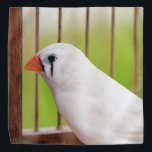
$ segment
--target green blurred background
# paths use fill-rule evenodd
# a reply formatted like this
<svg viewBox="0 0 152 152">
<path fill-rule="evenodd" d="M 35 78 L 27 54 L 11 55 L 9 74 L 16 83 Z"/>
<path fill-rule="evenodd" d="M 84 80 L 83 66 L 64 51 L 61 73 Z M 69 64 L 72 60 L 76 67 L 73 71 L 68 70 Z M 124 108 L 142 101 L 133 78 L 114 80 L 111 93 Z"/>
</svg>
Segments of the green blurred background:
<svg viewBox="0 0 152 152">
<path fill-rule="evenodd" d="M 115 43 L 114 66 L 114 79 L 120 83 L 133 92 L 134 84 L 134 41 L 133 36 L 134 14 L 134 7 L 117 7 L 115 17 Z M 89 49 L 89 58 L 92 63 L 97 67 L 110 76 L 111 38 L 111 7 L 91 7 L 90 10 L 90 26 Z M 63 8 L 62 11 L 63 14 L 62 19 L 62 42 L 68 43 L 72 44 L 80 49 L 84 52 L 85 50 L 85 24 L 86 8 Z M 23 70 L 23 76 L 22 109 L 22 119 L 23 129 L 34 128 L 35 116 L 35 73 L 33 72 Z M 57 110 L 50 91 L 47 85 L 39 75 L 39 127 L 44 127 L 57 126 Z M 58 25 L 58 8 L 40 8 L 40 37 L 39 44 L 40 50 L 46 46 L 53 43 L 57 43 Z M 23 67 L 29 59 L 35 54 L 35 8 L 30 7 L 24 7 L 23 10 Z M 143 8 L 138 8 L 138 75 L 138 96 L 142 97 L 142 93 L 143 86 L 142 82 L 143 74 Z M 66 123 L 62 118 L 62 124 L 66 126 Z"/>
</svg>

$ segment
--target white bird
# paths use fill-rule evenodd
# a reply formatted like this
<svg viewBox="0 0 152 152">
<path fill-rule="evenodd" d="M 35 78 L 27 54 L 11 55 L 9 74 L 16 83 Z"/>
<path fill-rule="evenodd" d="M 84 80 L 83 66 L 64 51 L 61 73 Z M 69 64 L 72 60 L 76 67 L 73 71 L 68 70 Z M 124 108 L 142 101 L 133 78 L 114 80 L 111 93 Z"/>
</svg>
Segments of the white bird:
<svg viewBox="0 0 152 152">
<path fill-rule="evenodd" d="M 110 77 L 100 70 L 93 65 L 85 56 L 82 51 L 75 47 L 69 44 L 63 43 L 57 43 L 50 45 L 40 51 L 25 65 L 24 69 L 38 72 L 44 79 L 52 92 L 55 103 L 59 112 L 73 131 L 75 135 L 79 138 L 81 142 L 87 145 L 97 145 L 130 144 L 138 144 L 143 143 L 143 102 L 141 98 L 140 98 Z"/>
</svg>

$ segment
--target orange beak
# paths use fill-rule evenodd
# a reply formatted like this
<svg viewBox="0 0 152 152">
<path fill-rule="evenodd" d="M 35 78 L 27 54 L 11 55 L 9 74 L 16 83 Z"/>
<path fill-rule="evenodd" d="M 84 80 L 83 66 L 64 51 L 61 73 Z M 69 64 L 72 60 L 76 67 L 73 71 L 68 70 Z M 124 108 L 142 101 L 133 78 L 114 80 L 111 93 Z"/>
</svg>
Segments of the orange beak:
<svg viewBox="0 0 152 152">
<path fill-rule="evenodd" d="M 34 71 L 39 71 L 37 72 L 44 71 L 42 67 L 42 65 L 39 58 L 37 54 L 32 58 L 28 61 L 28 62 L 24 67 L 25 70 Z"/>
</svg>

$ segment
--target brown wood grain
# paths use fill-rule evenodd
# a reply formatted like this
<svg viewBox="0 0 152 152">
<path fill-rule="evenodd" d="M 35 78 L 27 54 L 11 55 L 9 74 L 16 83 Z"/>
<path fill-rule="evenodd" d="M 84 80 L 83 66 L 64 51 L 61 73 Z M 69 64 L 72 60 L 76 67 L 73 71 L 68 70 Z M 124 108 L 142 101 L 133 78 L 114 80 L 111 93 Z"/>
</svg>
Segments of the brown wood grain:
<svg viewBox="0 0 152 152">
<path fill-rule="evenodd" d="M 9 131 L 10 139 L 11 143 L 19 143 L 21 142 L 22 130 L 22 123 L 21 119 L 22 109 L 22 8 L 20 7 L 16 8 L 10 8 L 9 13 L 9 24 L 8 43 L 8 119 Z"/>
<path fill-rule="evenodd" d="M 37 134 L 39 133 L 35 134 L 33 132 L 33 136 L 31 132 L 30 135 L 23 135 L 22 138 L 22 143 L 25 144 L 66 144 L 70 145 L 68 144 L 73 145 L 82 145 L 82 144 L 78 138 L 71 132 L 67 131 L 68 132 L 62 132 L 62 131 L 59 133 L 55 132 L 53 133 L 41 134 L 43 133 Z"/>
</svg>

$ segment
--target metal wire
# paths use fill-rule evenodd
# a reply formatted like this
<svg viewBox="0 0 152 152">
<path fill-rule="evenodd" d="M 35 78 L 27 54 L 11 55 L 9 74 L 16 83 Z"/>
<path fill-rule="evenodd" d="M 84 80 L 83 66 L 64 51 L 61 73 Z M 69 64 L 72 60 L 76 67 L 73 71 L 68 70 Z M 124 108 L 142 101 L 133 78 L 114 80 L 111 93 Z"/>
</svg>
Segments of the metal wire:
<svg viewBox="0 0 152 152">
<path fill-rule="evenodd" d="M 59 8 L 59 12 L 58 21 L 58 43 L 60 43 L 62 39 L 61 35 L 62 33 L 62 8 Z"/>
<path fill-rule="evenodd" d="M 134 93 L 137 94 L 138 84 L 138 53 L 137 38 L 137 27 L 138 17 L 137 19 L 138 15 L 137 17 L 138 13 L 138 9 L 136 6 L 134 9 L 134 67 L 135 65 L 134 69 L 135 67 L 134 74 Z"/>
<path fill-rule="evenodd" d="M 115 27 L 115 9 L 116 8 L 112 7 L 112 17 L 111 24 L 112 22 L 111 27 L 111 69 L 110 73 L 112 78 L 114 78 L 114 41 Z"/>
<path fill-rule="evenodd" d="M 36 72 L 35 77 L 35 129 L 33 130 L 38 131 L 39 130 L 38 123 L 38 115 L 39 117 L 38 112 L 38 105 L 39 101 L 38 94 L 39 83 L 38 79 L 38 75 Z M 36 8 L 36 15 L 35 13 L 36 17 L 36 54 L 39 50 L 39 8 Z"/>
<path fill-rule="evenodd" d="M 59 12 L 58 21 L 58 43 L 60 43 L 62 39 L 61 34 L 62 36 L 62 8 L 59 8 Z M 57 114 L 58 120 L 57 129 L 61 129 L 62 128 L 61 123 L 61 116 L 59 112 L 58 111 L 58 116 Z"/>
<path fill-rule="evenodd" d="M 89 51 L 89 18 L 90 12 L 89 8 L 86 8 L 86 42 L 85 51 L 86 57 L 88 57 Z"/>
</svg>

